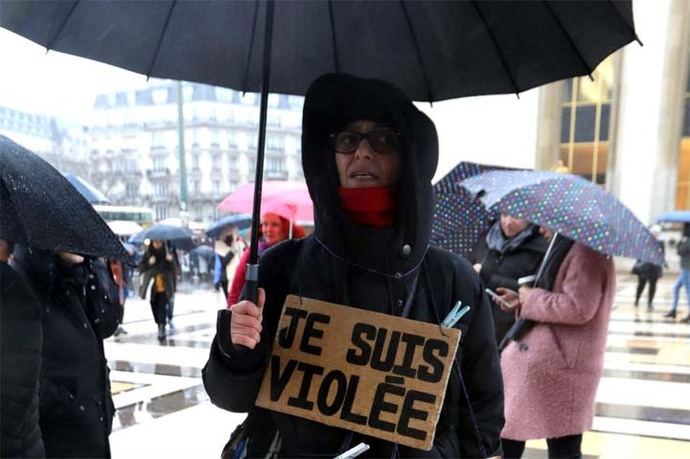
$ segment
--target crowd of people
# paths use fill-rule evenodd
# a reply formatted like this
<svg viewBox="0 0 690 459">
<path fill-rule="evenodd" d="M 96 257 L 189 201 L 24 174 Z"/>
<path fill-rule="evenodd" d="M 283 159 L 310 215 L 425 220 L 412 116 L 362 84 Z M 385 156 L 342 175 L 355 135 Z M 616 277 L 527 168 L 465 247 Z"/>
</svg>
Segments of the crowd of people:
<svg viewBox="0 0 690 459">
<path fill-rule="evenodd" d="M 438 163 L 438 139 L 433 122 L 396 87 L 387 82 L 329 73 L 313 82 L 304 101 L 302 151 L 304 175 L 314 203 L 315 231 L 309 235 L 289 217 L 272 210 L 262 214 L 258 251 L 260 258 L 258 301 L 249 301 L 244 290 L 249 252 L 233 228 L 220 234 L 214 247 L 212 284 L 227 300 L 229 322 L 215 335 L 202 379 L 212 402 L 225 410 L 250 413 L 242 451 L 229 451 L 234 457 L 334 457 L 363 441 L 371 447 L 365 457 L 521 457 L 528 439 L 547 439 L 549 458 L 581 458 L 582 435 L 592 427 L 595 394 L 602 374 L 607 330 L 615 289 L 613 259 L 536 223 L 502 213 L 479 240 L 469 260 L 430 245 L 434 201 L 431 181 Z M 110 457 L 109 437 L 114 411 L 103 339 L 126 332 L 122 325 L 133 265 L 67 252 L 32 249 L 0 239 L 0 273 L 2 277 L 2 457 Z M 427 451 L 254 406 L 285 299 L 291 294 L 438 325 L 458 302 L 472 307 L 454 326 L 462 330 L 462 341 L 451 371 L 432 449 Z M 137 259 L 140 298 L 148 298 L 160 341 L 174 330 L 175 293 L 181 270 L 176 250 L 163 240 L 151 240 Z M 666 316 L 675 317 L 682 287 L 690 304 L 690 225 L 685 225 L 683 238 L 676 246 L 682 270 L 674 286 L 673 308 Z M 635 307 L 648 282 L 648 308 L 652 310 L 656 284 L 663 268 L 636 263 L 633 272 L 639 276 Z M 19 345 L 32 335 L 31 346 Z"/>
</svg>

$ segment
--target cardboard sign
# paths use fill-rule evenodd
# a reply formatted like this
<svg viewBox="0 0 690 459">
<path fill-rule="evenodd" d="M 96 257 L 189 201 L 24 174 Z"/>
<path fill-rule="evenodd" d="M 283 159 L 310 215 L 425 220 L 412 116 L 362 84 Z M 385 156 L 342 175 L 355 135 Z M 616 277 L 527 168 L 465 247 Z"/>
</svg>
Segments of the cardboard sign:
<svg viewBox="0 0 690 459">
<path fill-rule="evenodd" d="M 258 406 L 425 450 L 431 449 L 435 432 L 460 335 L 459 330 L 292 295 L 286 299 L 270 358 L 256 402 Z"/>
</svg>

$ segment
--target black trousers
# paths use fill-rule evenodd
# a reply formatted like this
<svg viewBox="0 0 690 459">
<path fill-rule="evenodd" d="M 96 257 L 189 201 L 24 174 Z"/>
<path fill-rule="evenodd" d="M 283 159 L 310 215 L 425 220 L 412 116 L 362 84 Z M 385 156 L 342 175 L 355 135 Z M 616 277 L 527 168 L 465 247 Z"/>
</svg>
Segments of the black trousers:
<svg viewBox="0 0 690 459">
<path fill-rule="evenodd" d="M 644 289 L 646 285 L 647 281 L 649 281 L 648 298 L 648 305 L 652 305 L 655 294 L 657 281 L 658 279 L 653 277 L 649 278 L 638 276 L 638 281 L 635 299 L 635 305 L 637 305 Z"/>
<path fill-rule="evenodd" d="M 163 293 L 154 293 L 150 303 L 151 305 L 153 316 L 156 323 L 160 325 L 166 323 L 166 312 L 168 308 L 168 301 L 167 296 Z"/>
<path fill-rule="evenodd" d="M 582 434 L 547 439 L 548 451 L 548 459 L 579 459 L 582 457 L 581 450 Z M 526 442 L 507 439 L 502 439 L 504 459 L 519 459 L 522 455 L 524 451 Z"/>
</svg>

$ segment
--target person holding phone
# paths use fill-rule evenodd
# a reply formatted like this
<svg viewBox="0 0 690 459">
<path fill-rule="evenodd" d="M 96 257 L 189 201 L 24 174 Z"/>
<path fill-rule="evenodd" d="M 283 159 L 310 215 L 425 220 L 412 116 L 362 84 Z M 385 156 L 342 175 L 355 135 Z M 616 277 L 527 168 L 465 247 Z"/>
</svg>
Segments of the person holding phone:
<svg viewBox="0 0 690 459">
<path fill-rule="evenodd" d="M 547 261 L 543 280 L 536 283 L 548 288 L 523 286 L 516 291 L 503 288 L 496 289 L 499 295 L 521 319 L 527 319 L 533 322 L 531 329 L 517 340 L 510 341 L 501 354 L 501 365 L 504 383 L 506 425 L 501 433 L 505 459 L 521 458 L 527 440 L 546 438 L 550 458 L 581 457 L 582 434 L 591 428 L 594 414 L 594 399 L 602 372 L 609 319 L 615 291 L 615 273 L 612 259 L 585 246 L 559 235 L 558 239 L 567 250 L 561 262 L 551 264 Z M 554 235 L 549 229 L 542 228 L 541 232 L 549 239 Z M 554 254 L 560 252 L 555 245 Z"/>
<path fill-rule="evenodd" d="M 474 261 L 474 269 L 479 273 L 485 287 L 496 293 L 498 288 L 506 288 L 517 292 L 519 286 L 517 282 L 518 278 L 534 274 L 538 269 L 547 247 L 546 241 L 539 233 L 539 228 L 524 219 L 516 218 L 506 214 L 501 214 L 499 219 L 491 226 L 483 239 L 479 242 L 470 258 Z M 500 343 L 515 321 L 514 313 L 501 308 L 494 296 L 490 295 L 492 301 L 496 343 Z"/>
</svg>

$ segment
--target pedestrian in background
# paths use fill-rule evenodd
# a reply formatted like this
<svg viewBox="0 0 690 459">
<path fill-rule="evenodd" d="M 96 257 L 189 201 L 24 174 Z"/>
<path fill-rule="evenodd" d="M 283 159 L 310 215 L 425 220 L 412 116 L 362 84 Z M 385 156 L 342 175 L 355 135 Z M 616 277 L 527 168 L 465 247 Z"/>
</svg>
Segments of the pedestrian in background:
<svg viewBox="0 0 690 459">
<path fill-rule="evenodd" d="M 656 290 L 656 285 L 658 280 L 662 275 L 662 266 L 653 263 L 640 260 L 636 260 L 631 272 L 639 277 L 636 290 L 634 306 L 637 308 L 639 304 L 639 300 L 647 283 L 649 284 L 648 293 L 647 310 L 650 311 L 654 310 L 653 303 Z M 664 251 L 664 242 L 658 240 L 660 233 L 658 226 L 653 226 L 650 231 L 663 251 Z"/>
<path fill-rule="evenodd" d="M 676 246 L 676 251 L 680 258 L 680 272 L 678 277 L 673 286 L 673 302 L 672 309 L 664 316 L 675 319 L 678 305 L 680 298 L 680 293 L 681 289 L 685 289 L 687 303 L 689 310 L 688 316 L 681 321 L 690 323 L 690 223 L 684 223 L 683 236 Z"/>
<path fill-rule="evenodd" d="M 223 297 L 227 302 L 229 284 L 228 271 L 229 266 L 236 254 L 233 248 L 235 244 L 235 235 L 232 229 L 224 234 L 216 245 L 216 249 L 214 252 L 214 276 L 213 280 L 215 291 L 222 291 Z"/>
<path fill-rule="evenodd" d="M 518 278 L 536 274 L 545 253 L 547 246 L 545 239 L 539 233 L 539 227 L 524 219 L 516 218 L 506 214 L 501 214 L 499 219 L 491 226 L 483 239 L 479 242 L 470 258 L 474 265 L 475 270 L 480 274 L 484 286 L 494 291 L 500 288 L 505 288 L 515 291 L 519 289 Z M 492 301 L 492 305 L 496 342 L 500 343 L 515 321 L 515 313 L 502 310 L 496 302 Z"/>
<path fill-rule="evenodd" d="M 505 459 L 521 458 L 527 439 L 547 439 L 549 458 L 581 458 L 582 433 L 591 429 L 594 415 L 595 396 L 602 373 L 609 319 L 615 291 L 615 275 L 613 259 L 560 235 L 551 254 L 566 253 L 561 263 L 551 265 L 542 276 L 550 277 L 555 276 L 552 289 L 521 286 L 518 293 L 502 288 L 499 292 L 521 319 L 534 321 L 532 328 L 519 339 L 509 342 L 501 355 L 501 366 L 504 382 L 506 424 L 501 434 Z M 550 240 L 553 236 L 552 231 L 544 228 L 543 233 Z"/>
<path fill-rule="evenodd" d="M 265 212 L 261 219 L 260 235 L 258 252 L 260 257 L 264 251 L 278 243 L 289 238 L 292 232 L 292 239 L 299 239 L 305 236 L 304 230 L 299 225 L 291 224 L 290 220 L 286 216 L 280 215 L 274 212 Z M 234 275 L 229 293 L 227 296 L 227 303 L 228 307 L 238 302 L 245 282 L 246 268 L 250 251 L 248 246 L 243 252 L 241 256 Z"/>
<path fill-rule="evenodd" d="M 166 337 L 166 318 L 172 315 L 168 310 L 172 308 L 172 303 L 176 289 L 176 268 L 173 255 L 169 253 L 163 241 L 154 239 L 148 246 L 139 265 L 142 278 L 139 293 L 142 299 L 146 299 L 146 292 L 150 284 L 150 303 L 154 320 L 158 327 L 158 339 L 163 341 Z"/>
</svg>

